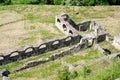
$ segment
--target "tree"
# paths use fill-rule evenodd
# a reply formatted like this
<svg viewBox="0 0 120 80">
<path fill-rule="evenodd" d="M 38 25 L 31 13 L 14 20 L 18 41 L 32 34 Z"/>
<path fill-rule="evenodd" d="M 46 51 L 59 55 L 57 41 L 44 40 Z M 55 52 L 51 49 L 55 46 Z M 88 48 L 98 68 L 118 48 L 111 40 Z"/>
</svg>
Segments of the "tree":
<svg viewBox="0 0 120 80">
<path fill-rule="evenodd" d="M 47 3 L 45 4 L 53 4 L 55 2 L 52 0 L 47 0 Z"/>
<path fill-rule="evenodd" d="M 117 2 L 117 0 L 108 0 L 109 4 L 112 5 L 116 4 Z"/>
<path fill-rule="evenodd" d="M 0 3 L 3 3 L 4 1 L 5 0 L 0 0 Z"/>
<path fill-rule="evenodd" d="M 11 4 L 11 0 L 4 0 L 4 4 L 8 5 Z"/>
<path fill-rule="evenodd" d="M 55 0 L 53 1 L 55 5 L 59 5 L 63 3 L 62 2 L 61 0 Z"/>
</svg>

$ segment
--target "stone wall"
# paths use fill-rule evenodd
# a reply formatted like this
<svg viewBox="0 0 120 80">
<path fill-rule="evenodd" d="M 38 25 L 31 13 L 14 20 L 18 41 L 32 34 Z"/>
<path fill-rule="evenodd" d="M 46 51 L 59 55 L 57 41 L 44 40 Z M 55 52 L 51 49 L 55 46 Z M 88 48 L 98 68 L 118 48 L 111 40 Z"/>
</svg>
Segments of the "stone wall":
<svg viewBox="0 0 120 80">
<path fill-rule="evenodd" d="M 67 36 L 60 38 L 50 40 L 43 43 L 38 44 L 34 46 L 28 46 L 21 49 L 15 50 L 5 53 L 1 53 L 0 58 L 0 65 L 9 63 L 14 61 L 21 60 L 27 58 L 31 56 L 39 55 L 46 52 L 58 49 L 63 47 L 73 45 L 71 44 L 79 43 L 81 38 L 81 36 L 77 35 L 70 35 L 68 36 Z"/>
<path fill-rule="evenodd" d="M 97 44 L 93 46 L 99 51 L 99 54 L 100 52 L 103 56 L 105 52 L 105 50 L 104 49 Z"/>
<path fill-rule="evenodd" d="M 85 42 L 79 43 L 76 45 L 70 48 L 60 52 L 61 53 L 56 53 L 51 55 L 47 58 L 43 58 L 36 60 L 30 61 L 25 64 L 21 67 L 14 71 L 16 72 L 21 71 L 25 69 L 39 65 L 50 61 L 53 61 L 61 57 L 64 57 L 66 55 L 72 54 L 76 52 L 87 48 L 88 46 L 88 41 L 87 40 L 83 41 Z"/>
<path fill-rule="evenodd" d="M 73 49 L 72 48 L 73 52 L 77 49 L 78 50 L 82 49 L 83 47 L 84 49 L 84 45 L 85 45 L 89 42 L 88 41 L 92 43 L 91 46 L 94 44 L 98 43 L 102 41 L 106 40 L 106 36 L 108 35 L 108 31 L 107 33 L 103 28 L 102 30 L 101 26 L 94 21 L 89 20 L 81 22 L 82 23 L 77 24 L 66 14 L 60 14 L 62 15 L 58 15 L 57 14 L 55 23 L 58 28 L 64 33 L 68 36 L 61 37 L 63 38 L 52 39 L 48 41 L 38 44 L 37 44 L 33 46 L 28 46 L 21 49 L 13 50 L 6 53 L 1 53 L 0 56 L 0 65 L 9 63 L 15 61 L 20 60 L 33 56 L 37 55 L 50 51 L 54 50 L 67 46 L 77 43 L 79 43 L 80 47 Z M 80 34 L 80 31 L 81 31 L 85 31 L 89 29 L 93 29 L 94 31 L 94 32 L 84 36 L 82 34 Z M 81 40 L 81 35 L 82 35 L 83 38 Z M 85 42 L 86 44 L 82 44 Z M 79 28 L 80 30 L 79 32 Z"/>
<path fill-rule="evenodd" d="M 72 34 L 78 34 L 78 31 L 74 28 L 78 28 L 77 27 L 76 23 L 66 14 L 64 13 L 60 15 L 57 15 L 56 17 L 55 24 L 63 33 L 67 35 Z"/>
<path fill-rule="evenodd" d="M 90 20 L 86 20 L 77 24 L 66 14 L 64 13 L 60 15 L 58 15 L 57 14 L 56 19 L 55 23 L 58 28 L 64 33 L 67 35 L 72 34 L 79 34 L 83 36 L 83 38 L 89 39 L 87 40 L 91 42 L 93 41 L 93 38 L 95 41 L 95 38 L 97 43 L 102 41 L 110 39 L 109 38 L 109 33 L 102 28 L 101 25 L 100 25 L 94 21 Z M 93 32 L 88 33 L 90 34 L 85 34 L 85 36 L 80 32 L 84 32 L 88 30 L 93 30 Z"/>
<path fill-rule="evenodd" d="M 115 36 L 114 37 L 113 46 L 115 46 L 115 48 L 120 50 L 120 34 L 119 34 Z"/>
<path fill-rule="evenodd" d="M 85 20 L 85 21 L 78 23 L 77 26 L 79 28 L 75 28 L 80 31 L 85 31 L 89 29 L 90 29 L 91 20 Z"/>
</svg>

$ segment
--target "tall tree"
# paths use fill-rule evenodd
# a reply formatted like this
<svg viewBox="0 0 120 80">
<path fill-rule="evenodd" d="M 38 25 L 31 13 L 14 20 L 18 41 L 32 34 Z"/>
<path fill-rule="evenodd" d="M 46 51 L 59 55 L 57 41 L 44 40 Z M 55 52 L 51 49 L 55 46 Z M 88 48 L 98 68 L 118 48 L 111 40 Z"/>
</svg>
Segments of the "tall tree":
<svg viewBox="0 0 120 80">
<path fill-rule="evenodd" d="M 8 5 L 11 4 L 11 0 L 4 0 L 4 4 Z"/>
</svg>

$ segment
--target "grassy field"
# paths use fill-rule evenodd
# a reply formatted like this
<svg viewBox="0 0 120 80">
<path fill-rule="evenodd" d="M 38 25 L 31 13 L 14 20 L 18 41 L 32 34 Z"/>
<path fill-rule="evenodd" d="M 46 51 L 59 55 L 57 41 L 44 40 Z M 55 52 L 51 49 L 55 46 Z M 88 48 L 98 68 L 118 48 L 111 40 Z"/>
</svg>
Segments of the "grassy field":
<svg viewBox="0 0 120 80">
<path fill-rule="evenodd" d="M 120 31 L 119 27 L 120 23 L 120 7 L 118 6 L 110 6 L 112 7 L 107 6 L 103 6 L 99 7 L 100 6 L 90 7 L 77 7 L 59 6 L 54 6 L 48 5 L 50 6 L 44 5 L 12 5 L 10 6 L 0 6 L 0 44 L 0 51 L 3 52 L 16 48 L 18 48 L 26 45 L 30 45 L 34 44 L 38 42 L 41 42 L 47 39 L 51 39 L 51 38 L 63 36 L 63 35 L 55 26 L 55 17 L 57 14 L 66 13 L 70 15 L 72 19 L 78 23 L 79 22 L 83 20 L 90 19 L 94 20 L 101 24 L 105 29 L 110 32 L 112 36 L 119 33 Z M 74 13 L 79 12 L 78 16 Z"/>
<path fill-rule="evenodd" d="M 82 7 L 78 7 L 76 6 L 72 7 L 66 6 L 38 5 L 11 5 L 7 6 L 0 6 L 0 52 L 5 52 L 12 49 L 17 48 L 19 48 L 28 45 L 33 45 L 38 42 L 42 42 L 46 40 L 54 38 L 63 36 L 64 34 L 62 33 L 56 28 L 55 23 L 55 16 L 62 13 L 66 13 L 69 14 L 72 19 L 77 23 L 83 20 L 90 19 L 94 20 L 99 23 L 113 36 L 119 33 L 120 33 L 120 7 L 118 6 L 108 6 Z M 89 49 L 81 51 L 77 53 L 70 55 L 66 56 L 63 58 L 40 65 L 17 73 L 12 73 L 9 78 L 9 80 L 45 80 L 57 80 L 57 75 L 59 70 L 63 69 L 67 64 L 67 63 L 76 66 L 80 64 L 84 64 L 90 60 L 103 56 L 99 54 L 98 51 L 93 48 L 89 48 Z M 17 68 L 21 66 L 25 63 L 32 60 L 41 58 L 42 57 L 47 57 L 52 54 L 68 48 L 70 47 L 66 47 L 59 50 L 53 51 L 37 56 L 29 58 L 24 60 L 11 63 L 6 65 L 0 66 L 0 70 L 4 68 L 6 68 L 12 72 Z M 100 44 L 104 48 L 110 49 L 113 52 L 118 52 L 115 48 L 110 46 L 113 46 L 108 44 L 110 43 L 104 42 Z M 83 80 L 79 77 L 77 77 L 76 80 Z M 93 80 L 93 78 L 90 79 L 86 78 L 86 80 Z M 75 15 L 77 11 L 79 14 Z M 96 65 L 95 67 L 95 68 L 97 72 Z M 103 63 L 99 65 L 104 65 Z M 103 80 L 105 79 L 100 79 Z"/>
</svg>

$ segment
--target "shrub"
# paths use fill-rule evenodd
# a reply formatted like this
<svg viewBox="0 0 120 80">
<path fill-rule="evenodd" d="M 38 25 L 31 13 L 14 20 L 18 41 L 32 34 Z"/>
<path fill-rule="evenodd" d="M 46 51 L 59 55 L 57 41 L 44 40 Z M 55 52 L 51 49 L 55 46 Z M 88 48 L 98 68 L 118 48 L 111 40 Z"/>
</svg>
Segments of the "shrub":
<svg viewBox="0 0 120 80">
<path fill-rule="evenodd" d="M 83 76 L 85 79 L 87 75 L 91 73 L 92 70 L 86 66 L 84 66 L 83 71 Z"/>
<path fill-rule="evenodd" d="M 64 69 L 58 72 L 58 79 L 56 80 L 68 80 L 75 79 L 78 75 L 77 71 L 69 72 L 68 67 L 65 67 Z"/>
<path fill-rule="evenodd" d="M 11 0 L 3 0 L 4 4 L 7 5 L 11 4 Z"/>
<path fill-rule="evenodd" d="M 53 1 L 55 5 L 59 5 L 63 2 L 60 0 L 55 0 Z"/>
<path fill-rule="evenodd" d="M 76 71 L 74 71 L 70 73 L 70 79 L 73 79 L 77 77 L 78 76 L 78 72 Z"/>
<path fill-rule="evenodd" d="M 66 67 L 62 70 L 58 71 L 58 80 L 70 80 L 70 76 L 69 78 L 70 73 L 68 69 L 68 67 Z"/>
<path fill-rule="evenodd" d="M 39 0 L 12 0 L 12 3 L 15 4 L 39 4 Z"/>
<path fill-rule="evenodd" d="M 0 0 L 0 3 L 3 3 L 4 1 L 5 0 Z"/>
</svg>

